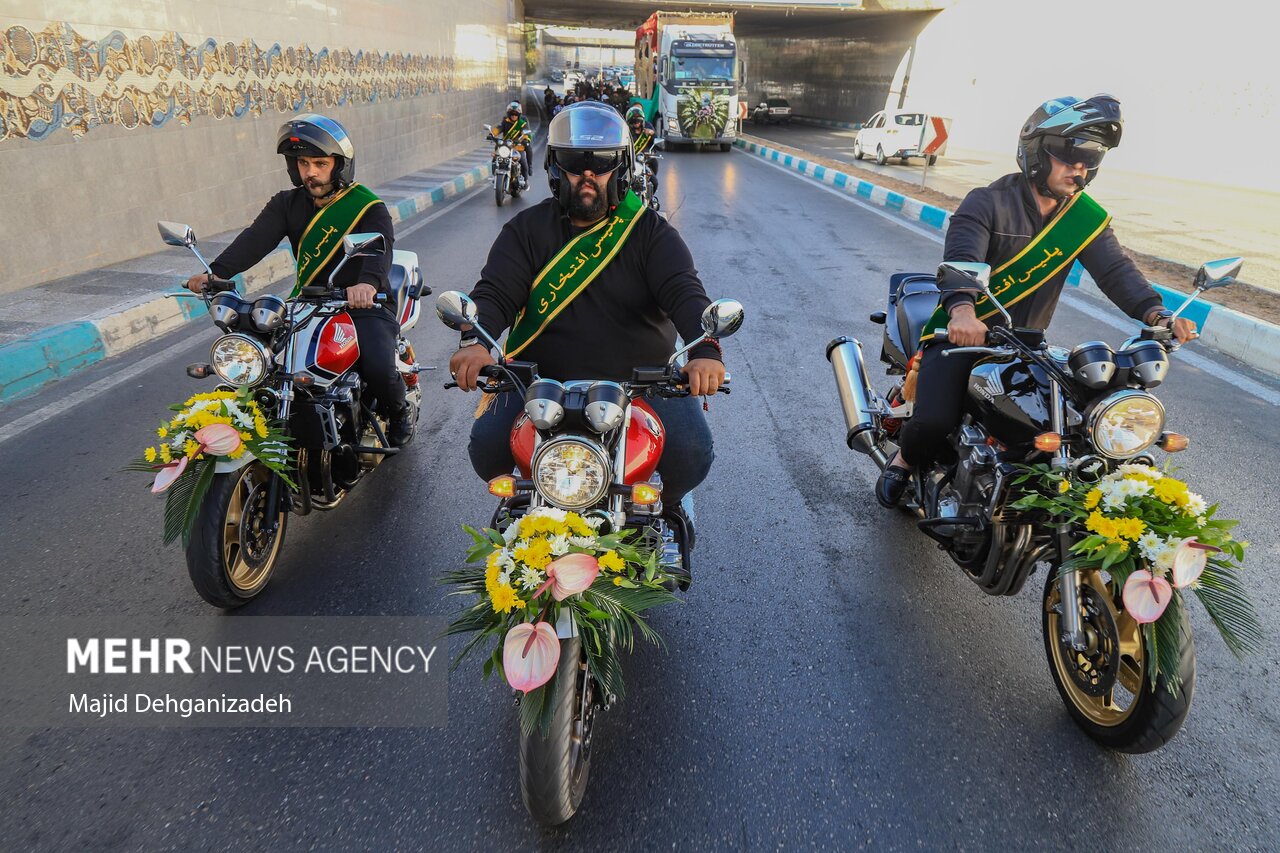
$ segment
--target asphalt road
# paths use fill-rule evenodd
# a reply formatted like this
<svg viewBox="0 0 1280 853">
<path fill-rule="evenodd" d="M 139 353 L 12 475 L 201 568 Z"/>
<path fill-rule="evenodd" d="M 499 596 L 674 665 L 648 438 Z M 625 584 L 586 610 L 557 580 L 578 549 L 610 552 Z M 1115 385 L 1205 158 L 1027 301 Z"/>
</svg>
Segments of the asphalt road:
<svg viewBox="0 0 1280 853">
<path fill-rule="evenodd" d="M 1197 181 L 1193 161 L 1178 177 L 1153 175 L 1127 169 L 1125 164 L 1141 165 L 1139 153 L 1122 147 L 1109 157 L 1088 191 L 1114 216 L 1114 227 L 1123 244 L 1139 252 L 1195 268 L 1207 260 L 1242 255 L 1247 259 L 1240 280 L 1274 291 L 1280 291 L 1280 193 L 1241 187 L 1209 184 Z M 919 186 L 923 174 L 928 188 L 960 198 L 974 186 L 983 186 L 1016 169 L 1013 136 L 1008 151 L 990 152 L 949 144 L 947 153 L 924 175 L 924 160 L 917 158 L 904 165 L 892 158 L 883 167 L 875 164 L 873 150 L 861 162 L 852 157 L 855 131 L 802 125 L 756 125 L 748 121 L 743 125 L 746 133 L 824 156 Z"/>
<path fill-rule="evenodd" d="M 941 249 L 933 239 L 744 154 L 669 153 L 661 173 L 664 209 L 689 242 L 710 295 L 738 297 L 748 312 L 742 332 L 724 343 L 735 392 L 710 403 L 718 460 L 698 495 L 699 543 L 688 601 L 653 614 L 668 649 L 641 648 L 626 663 L 629 698 L 598 722 L 590 787 L 580 815 L 559 831 L 540 830 L 527 819 L 517 791 L 515 713 L 505 685 L 481 682 L 478 657 L 450 677 L 448 726 L 422 729 L 0 729 L 0 846 L 12 849 L 681 849 L 852 848 L 1079 849 L 1272 849 L 1280 830 L 1280 692 L 1274 672 L 1280 646 L 1273 629 L 1262 654 L 1237 662 L 1195 610 L 1199 663 L 1196 702 L 1183 732 L 1159 754 L 1131 757 L 1102 751 L 1070 722 L 1053 687 L 1040 641 L 1038 575 L 1016 599 L 985 598 L 903 515 L 880 511 L 872 499 L 873 465 L 848 451 L 824 346 L 837 333 L 857 334 L 879 351 L 867 313 L 881 308 L 888 274 L 936 266 Z M 0 610 L 13 616 L 110 612 L 127 614 L 141 633 L 178 625 L 201 631 L 244 615 L 449 614 L 456 605 L 435 581 L 466 549 L 460 524 L 486 522 L 492 502 L 466 461 L 465 444 L 474 397 L 440 389 L 441 375 L 426 378 L 425 414 L 415 444 L 365 481 L 336 513 L 292 520 L 280 570 L 266 594 L 236 614 L 217 613 L 191 590 L 179 550 L 159 543 L 160 507 L 138 475 L 118 471 L 140 449 L 166 405 L 191 393 L 181 366 L 205 356 L 214 328 L 188 330 L 77 378 L 0 415 L 0 426 L 176 346 L 165 362 L 0 444 L 0 481 L 8 486 L 0 523 L 5 573 Z M 1278 406 L 1178 360 L 1162 392 L 1172 427 L 1193 437 L 1182 473 L 1245 524 L 1255 602 L 1268 627 L 1280 617 L 1275 443 Z M 469 289 L 501 224 L 546 191 L 499 209 L 485 187 L 398 242 L 418 253 L 433 287 Z M 1051 333 L 1059 343 L 1124 335 L 1088 313 L 1064 305 Z M 423 363 L 444 365 L 456 339 L 428 314 L 411 334 Z M 12 622 L 0 622 L 0 640 L 12 648 Z M 1240 366 L 1212 360 L 1224 377 Z"/>
</svg>

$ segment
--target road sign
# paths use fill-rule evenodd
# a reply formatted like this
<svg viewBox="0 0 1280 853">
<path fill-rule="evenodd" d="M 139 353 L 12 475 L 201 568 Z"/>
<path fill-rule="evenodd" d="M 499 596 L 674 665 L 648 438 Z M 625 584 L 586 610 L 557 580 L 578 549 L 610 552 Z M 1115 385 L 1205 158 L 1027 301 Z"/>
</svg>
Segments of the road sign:
<svg viewBox="0 0 1280 853">
<path fill-rule="evenodd" d="M 929 116 L 929 123 L 925 129 L 922 144 L 921 154 L 927 156 L 932 155 L 936 156 L 945 153 L 946 146 L 949 136 L 949 126 L 952 119 L 933 116 Z"/>
</svg>

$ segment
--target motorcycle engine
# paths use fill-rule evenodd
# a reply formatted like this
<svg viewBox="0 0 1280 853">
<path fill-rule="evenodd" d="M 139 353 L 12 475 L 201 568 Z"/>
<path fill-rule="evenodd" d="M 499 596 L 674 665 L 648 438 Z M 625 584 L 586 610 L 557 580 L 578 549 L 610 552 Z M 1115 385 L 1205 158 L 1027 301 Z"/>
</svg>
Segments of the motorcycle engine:
<svg viewBox="0 0 1280 853">
<path fill-rule="evenodd" d="M 941 530 L 954 536 L 957 543 L 968 542 L 976 544 L 985 539 L 990 520 L 988 509 L 996 484 L 995 472 L 998 459 L 995 449 L 987 444 L 987 435 L 979 426 L 967 423 L 960 428 L 956 449 L 958 460 L 951 483 L 940 492 L 938 509 L 939 517 L 958 517 L 979 518 L 984 522 L 981 526 L 959 525 Z"/>
</svg>

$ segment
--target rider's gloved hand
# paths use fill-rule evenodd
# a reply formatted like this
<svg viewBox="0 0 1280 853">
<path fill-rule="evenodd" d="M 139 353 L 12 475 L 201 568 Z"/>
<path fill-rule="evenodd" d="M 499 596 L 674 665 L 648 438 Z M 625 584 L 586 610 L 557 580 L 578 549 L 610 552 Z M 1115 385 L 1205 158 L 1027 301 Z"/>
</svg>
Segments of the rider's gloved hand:
<svg viewBox="0 0 1280 853">
<path fill-rule="evenodd" d="M 346 294 L 349 307 L 354 308 L 373 308 L 375 304 L 374 300 L 378 291 L 372 284 L 361 283 L 346 289 Z"/>
<path fill-rule="evenodd" d="M 683 371 L 688 379 L 690 394 L 696 396 L 715 394 L 720 386 L 724 381 L 726 370 L 724 364 L 716 359 L 699 358 L 692 359 L 684 366 Z"/>
<path fill-rule="evenodd" d="M 475 390 L 480 376 L 480 370 L 485 367 L 496 363 L 490 351 L 483 343 L 462 347 L 456 351 L 450 360 L 449 366 L 450 372 L 460 388 L 467 392 Z"/>
<path fill-rule="evenodd" d="M 951 311 L 947 331 L 947 341 L 958 346 L 981 346 L 985 344 L 988 330 L 987 325 L 976 317 L 975 309 L 972 304 L 962 303 L 954 307 Z"/>
<path fill-rule="evenodd" d="M 202 293 L 209 278 L 209 273 L 197 273 L 189 278 L 184 286 L 192 292 L 198 294 Z"/>
</svg>

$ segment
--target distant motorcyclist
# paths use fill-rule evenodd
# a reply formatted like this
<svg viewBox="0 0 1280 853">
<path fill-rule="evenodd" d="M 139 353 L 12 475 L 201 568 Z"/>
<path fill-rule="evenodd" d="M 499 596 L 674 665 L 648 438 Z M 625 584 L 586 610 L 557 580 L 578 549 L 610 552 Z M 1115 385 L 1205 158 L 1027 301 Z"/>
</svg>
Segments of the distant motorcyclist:
<svg viewBox="0 0 1280 853">
<path fill-rule="evenodd" d="M 638 104 L 634 104 L 626 111 L 626 121 L 632 137 L 633 151 L 638 161 L 642 158 L 647 159 L 648 166 L 650 173 L 653 177 L 653 189 L 656 193 L 657 185 L 658 160 L 650 156 L 653 152 L 656 139 L 653 125 L 645 119 L 643 107 Z"/>
<path fill-rule="evenodd" d="M 504 117 L 493 131 L 493 137 L 505 143 L 517 151 L 524 152 L 515 165 L 521 191 L 526 189 L 528 169 L 526 163 L 531 146 L 532 132 L 518 101 L 513 101 L 508 104 Z M 496 149 L 493 157 L 496 159 Z"/>
</svg>

